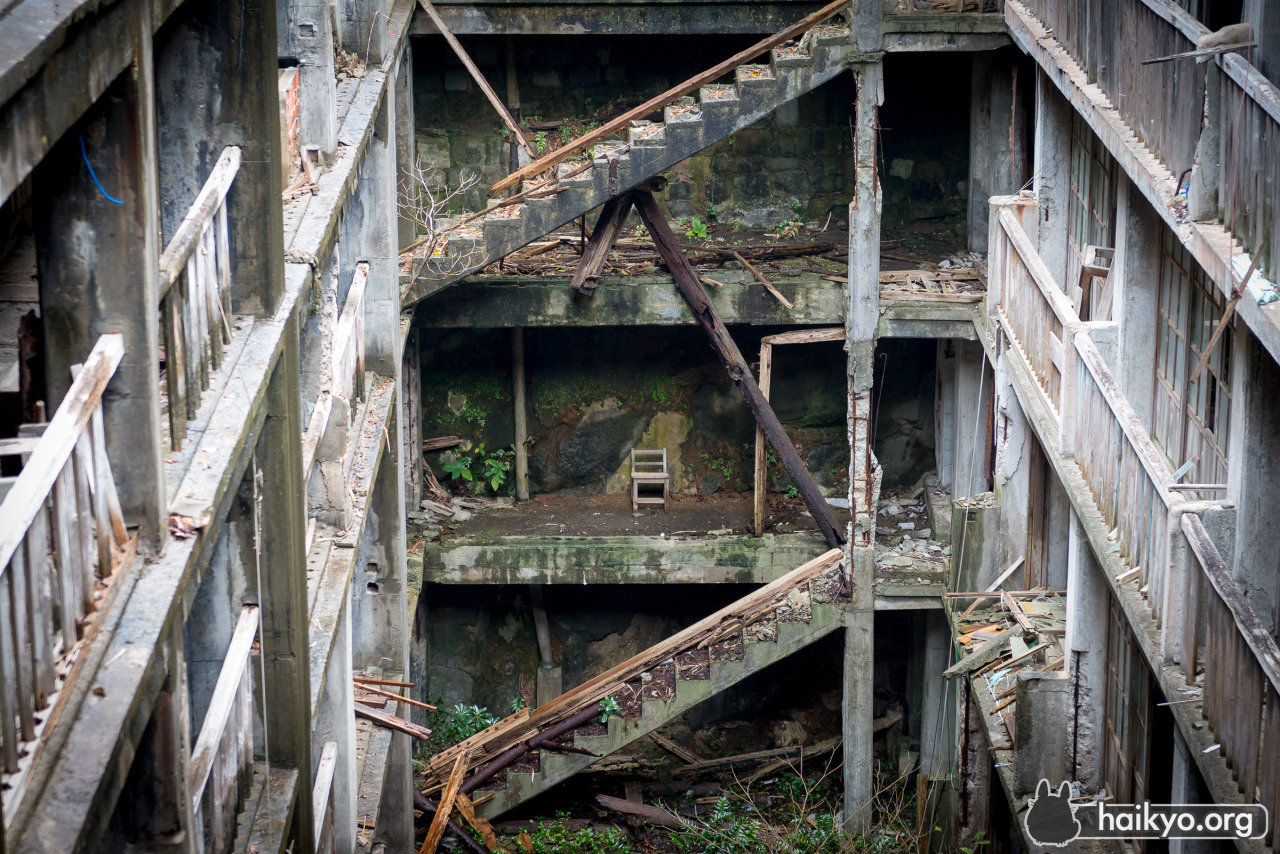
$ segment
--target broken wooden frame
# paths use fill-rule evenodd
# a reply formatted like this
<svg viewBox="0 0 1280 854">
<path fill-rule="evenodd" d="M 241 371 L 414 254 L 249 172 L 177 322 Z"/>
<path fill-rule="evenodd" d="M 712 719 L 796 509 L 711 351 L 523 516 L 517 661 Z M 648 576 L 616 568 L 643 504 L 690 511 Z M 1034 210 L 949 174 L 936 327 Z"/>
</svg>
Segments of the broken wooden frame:
<svg viewBox="0 0 1280 854">
<path fill-rule="evenodd" d="M 231 268 L 226 198 L 241 163 L 240 147 L 227 146 L 159 259 L 160 324 L 165 354 L 165 378 L 168 401 L 170 449 L 180 450 L 188 421 L 195 419 L 200 403 L 201 392 L 209 387 L 211 372 L 220 369 L 224 347 L 231 342 L 231 328 L 227 318 L 230 310 Z"/>
<path fill-rule="evenodd" d="M 244 605 L 230 642 L 191 756 L 191 803 L 195 828 L 207 829 L 210 851 L 224 852 L 235 835 L 237 819 L 253 773 L 253 676 L 249 665 L 260 622 L 260 608 L 255 605 Z"/>
<path fill-rule="evenodd" d="M 623 662 L 533 711 L 524 709 L 431 758 L 423 776 L 426 790 L 441 786 L 460 752 L 467 750 L 469 767 L 475 767 L 492 760 L 510 748 L 534 737 L 547 728 L 586 711 L 589 717 L 597 713 L 599 701 L 620 691 L 624 685 L 646 671 L 686 650 L 708 647 L 718 640 L 738 632 L 785 602 L 790 592 L 831 571 L 842 564 L 843 551 L 832 549 L 771 583 Z"/>
<path fill-rule="evenodd" d="M 609 253 L 623 225 L 633 206 L 633 199 L 629 192 L 609 199 L 603 206 L 595 228 L 587 242 L 580 261 L 570 282 L 570 287 L 589 297 L 597 286 Z"/>
<path fill-rule="evenodd" d="M 707 70 L 654 97 L 608 122 L 597 129 L 540 158 L 496 183 L 489 192 L 490 198 L 495 197 L 536 175 L 553 168 L 565 160 L 630 127 L 631 122 L 662 110 L 680 98 L 692 93 L 766 52 L 805 32 L 850 7 L 850 0 L 836 0 L 792 25 L 740 52 Z"/>
<path fill-rule="evenodd" d="M 118 332 L 102 335 L 75 376 L 69 390 L 0 506 L 0 758 L 7 773 L 18 771 L 19 743 L 37 738 L 36 713 L 48 706 L 48 697 L 58 689 L 60 662 L 70 653 L 85 629 L 85 620 L 95 607 L 96 584 L 113 574 L 113 548 L 125 547 L 128 537 L 107 453 L 101 405 L 103 392 L 123 356 L 123 338 Z"/>
<path fill-rule="evenodd" d="M 759 386 L 765 401 L 769 399 L 772 375 L 772 350 L 775 345 L 845 341 L 847 331 L 842 327 L 829 328 L 801 330 L 763 337 L 761 342 L 759 366 Z M 756 537 L 763 536 L 763 519 L 767 488 L 766 443 L 762 428 L 757 424 L 755 439 L 753 492 L 753 530 Z"/>
<path fill-rule="evenodd" d="M 748 365 L 720 319 L 652 194 L 648 192 L 638 191 L 633 193 L 634 202 L 677 286 L 699 324 L 707 334 L 712 345 L 799 492 L 828 544 L 835 549 L 844 544 L 845 538 L 815 480 L 755 380 Z"/>
<path fill-rule="evenodd" d="M 315 781 L 312 791 L 312 810 L 314 850 L 319 854 L 332 854 L 335 850 L 335 809 L 333 785 L 337 759 L 337 742 L 330 741 L 324 744 L 315 775 Z"/>
</svg>

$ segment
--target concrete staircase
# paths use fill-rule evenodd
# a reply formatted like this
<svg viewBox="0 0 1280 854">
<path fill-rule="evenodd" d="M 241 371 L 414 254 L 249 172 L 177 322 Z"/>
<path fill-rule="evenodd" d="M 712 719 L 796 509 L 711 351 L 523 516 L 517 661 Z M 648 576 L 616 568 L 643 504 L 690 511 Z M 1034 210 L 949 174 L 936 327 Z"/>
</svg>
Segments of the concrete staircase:
<svg viewBox="0 0 1280 854">
<path fill-rule="evenodd" d="M 664 122 L 636 121 L 628 130 L 628 139 L 605 142 L 595 146 L 589 168 L 584 159 L 559 164 L 560 192 L 497 210 L 455 230 L 440 254 L 426 260 L 414 259 L 412 269 L 419 271 L 403 290 L 402 305 L 406 308 L 603 204 L 606 200 L 636 186 L 724 138 L 743 129 L 788 102 L 834 78 L 845 69 L 844 54 L 851 37 L 848 28 L 830 23 L 812 28 L 795 46 L 787 45 L 771 50 L 769 64 L 747 64 L 737 67 L 733 85 L 710 85 L 664 109 Z"/>
<path fill-rule="evenodd" d="M 838 563 L 827 572 L 789 590 L 781 602 L 737 631 L 706 645 L 694 643 L 631 680 L 615 696 L 623 707 L 623 714 L 608 719 L 607 734 L 593 734 L 591 727 L 575 731 L 571 744 L 605 757 L 669 722 L 706 699 L 821 639 L 842 625 L 841 609 L 837 602 L 844 594 L 843 567 Z M 495 796 L 476 808 L 484 818 L 493 818 L 574 775 L 596 761 L 596 757 L 543 750 L 537 758 L 537 771 L 513 770 L 497 775 L 494 783 L 475 794 L 493 792 Z"/>
</svg>

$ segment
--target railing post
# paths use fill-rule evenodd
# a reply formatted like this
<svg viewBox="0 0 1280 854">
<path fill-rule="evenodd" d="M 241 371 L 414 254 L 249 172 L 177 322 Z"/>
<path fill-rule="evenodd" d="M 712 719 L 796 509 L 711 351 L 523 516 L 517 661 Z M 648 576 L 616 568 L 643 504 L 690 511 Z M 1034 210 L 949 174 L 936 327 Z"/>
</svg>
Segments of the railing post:
<svg viewBox="0 0 1280 854">
<path fill-rule="evenodd" d="M 1077 335 L 1088 337 L 1086 332 L 1073 332 L 1073 327 L 1064 324 L 1062 334 L 1062 352 L 1060 396 L 1058 403 L 1060 417 L 1059 430 L 1059 453 L 1068 458 L 1074 457 L 1075 451 L 1076 413 L 1078 406 L 1077 394 L 1079 365 L 1079 356 L 1076 344 Z"/>
</svg>

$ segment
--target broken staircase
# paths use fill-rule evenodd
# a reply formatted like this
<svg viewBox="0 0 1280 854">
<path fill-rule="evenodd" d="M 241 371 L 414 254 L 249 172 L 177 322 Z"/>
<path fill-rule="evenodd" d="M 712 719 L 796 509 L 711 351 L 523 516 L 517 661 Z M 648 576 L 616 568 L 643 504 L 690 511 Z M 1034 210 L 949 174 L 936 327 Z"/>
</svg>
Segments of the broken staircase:
<svg viewBox="0 0 1280 854">
<path fill-rule="evenodd" d="M 471 797 L 492 792 L 493 796 L 475 808 L 484 817 L 494 817 L 566 780 L 603 756 L 615 752 L 669 722 L 706 699 L 821 639 L 842 625 L 840 604 L 848 593 L 841 550 L 832 550 L 690 627 L 531 712 L 521 711 L 432 758 L 421 786 L 428 795 L 442 787 L 461 752 L 468 752 L 464 763 L 475 785 L 484 767 L 558 725 L 575 718 L 588 721 L 555 741 L 578 753 L 546 748 L 524 755 L 519 771 L 509 766 L 481 785 Z M 618 699 L 622 712 L 610 717 L 602 733 L 593 713 L 605 696 Z"/>
<path fill-rule="evenodd" d="M 769 64 L 741 64 L 732 69 L 734 84 L 708 84 L 698 89 L 697 97 L 685 95 L 663 108 L 663 122 L 635 120 L 626 131 L 628 138 L 603 141 L 591 148 L 589 164 L 583 160 L 558 163 L 555 167 L 559 180 L 529 194 L 522 201 L 495 209 L 451 231 L 445 246 L 436 245 L 434 257 L 413 259 L 410 280 L 401 297 L 405 309 L 596 208 L 609 199 L 648 181 L 667 169 L 766 116 L 775 109 L 829 81 L 845 69 L 844 54 L 850 42 L 850 29 L 837 23 L 821 23 L 806 31 L 796 44 L 784 44 L 769 50 Z"/>
</svg>

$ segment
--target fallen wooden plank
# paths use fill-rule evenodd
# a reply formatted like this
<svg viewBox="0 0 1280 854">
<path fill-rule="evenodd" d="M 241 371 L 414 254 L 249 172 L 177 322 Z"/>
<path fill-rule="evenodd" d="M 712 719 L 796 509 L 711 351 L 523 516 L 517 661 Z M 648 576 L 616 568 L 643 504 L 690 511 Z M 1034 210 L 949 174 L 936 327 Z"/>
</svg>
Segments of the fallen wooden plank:
<svg viewBox="0 0 1280 854">
<path fill-rule="evenodd" d="M 736 68 L 819 24 L 843 10 L 849 8 L 849 0 L 836 0 L 792 25 L 738 53 L 718 64 L 611 120 L 595 130 L 548 154 L 497 182 L 488 193 L 491 198 L 499 195 L 530 177 L 545 171 L 571 157 L 620 132 L 626 131 L 632 122 L 657 111 L 715 81 Z"/>
<path fill-rule="evenodd" d="M 643 804 L 639 804 L 623 799 L 601 794 L 596 796 L 596 800 L 602 807 L 615 812 L 639 817 L 652 824 L 677 830 L 684 829 L 686 825 L 682 819 L 659 807 Z"/>
<path fill-rule="evenodd" d="M 944 671 L 944 677 L 950 679 L 970 672 L 1000 657 L 1004 650 L 1011 644 L 1014 632 L 1005 632 L 998 637 L 986 643 L 957 663 Z"/>
<path fill-rule="evenodd" d="M 386 712 L 371 708 L 360 703 L 355 703 L 355 713 L 357 717 L 364 718 L 387 728 L 401 732 L 424 741 L 429 740 L 432 731 Z"/>
<path fill-rule="evenodd" d="M 434 854 L 439 843 L 447 827 L 447 823 L 466 770 L 468 754 L 465 750 L 458 755 L 425 839 L 417 854 Z"/>
<path fill-rule="evenodd" d="M 674 776 L 682 777 L 724 771 L 786 759 L 793 760 L 801 760 L 827 754 L 839 747 L 842 741 L 840 736 L 807 746 L 798 745 L 738 755 L 700 761 L 676 770 Z M 900 714 L 882 728 L 886 728 L 901 719 Z"/>
<path fill-rule="evenodd" d="M 390 699 L 405 703 L 409 705 L 431 711 L 436 711 L 437 707 L 417 700 L 374 687 L 365 683 L 357 683 L 357 689 L 372 695 L 377 695 L 385 699 Z"/>
<path fill-rule="evenodd" d="M 700 757 L 654 731 L 649 734 L 650 739 L 661 747 L 685 762 L 691 764 L 701 761 Z"/>
<path fill-rule="evenodd" d="M 765 287 L 772 295 L 788 309 L 793 309 L 794 305 L 779 292 L 775 287 L 754 265 L 739 253 L 735 252 L 733 257 L 737 260 L 751 273 L 753 277 Z"/>
<path fill-rule="evenodd" d="M 456 436 L 446 436 L 425 440 L 422 442 L 424 453 L 449 449 L 456 447 L 462 444 L 461 438 Z"/>
<path fill-rule="evenodd" d="M 1024 563 L 1025 556 L 1020 557 L 1009 567 L 988 587 L 986 592 L 990 592 L 998 590 L 1003 583 Z M 982 602 L 988 597 L 982 597 L 974 600 L 966 610 L 960 615 L 959 620 L 963 620 L 971 614 L 978 606 Z"/>
<path fill-rule="evenodd" d="M 455 795 L 454 806 L 465 822 L 475 829 L 481 835 L 484 845 L 489 848 L 492 853 L 502 850 L 492 825 L 486 820 L 478 816 L 475 811 L 475 804 L 464 794 L 459 792 Z"/>
</svg>

